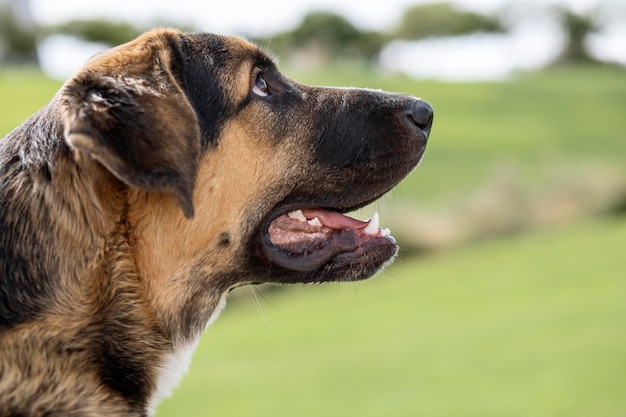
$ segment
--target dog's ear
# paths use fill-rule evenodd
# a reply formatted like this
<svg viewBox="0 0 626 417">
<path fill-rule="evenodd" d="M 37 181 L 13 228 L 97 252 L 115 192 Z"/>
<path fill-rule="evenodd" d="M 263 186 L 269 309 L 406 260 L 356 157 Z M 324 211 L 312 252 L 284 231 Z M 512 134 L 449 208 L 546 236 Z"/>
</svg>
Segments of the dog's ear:
<svg viewBox="0 0 626 417">
<path fill-rule="evenodd" d="M 192 198 L 200 150 L 200 137 L 197 116 L 173 73 L 176 63 L 175 39 L 181 34 L 173 29 L 150 32 L 131 42 L 96 56 L 66 84 L 61 94 L 65 140 L 72 147 L 92 156 L 117 177 L 130 186 L 150 192 L 166 193 L 173 197 L 187 217 L 192 217 L 194 212 Z"/>
</svg>

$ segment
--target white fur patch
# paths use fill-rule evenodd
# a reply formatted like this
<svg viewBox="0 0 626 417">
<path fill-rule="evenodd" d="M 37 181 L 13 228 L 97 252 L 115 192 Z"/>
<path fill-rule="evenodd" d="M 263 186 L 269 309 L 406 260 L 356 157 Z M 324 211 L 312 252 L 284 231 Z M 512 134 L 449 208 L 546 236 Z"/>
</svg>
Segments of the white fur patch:
<svg viewBox="0 0 626 417">
<path fill-rule="evenodd" d="M 164 361 L 159 367 L 156 388 L 152 395 L 148 405 L 148 412 L 151 417 L 154 413 L 155 409 L 162 400 L 170 396 L 175 388 L 179 385 L 184 375 L 188 372 L 193 354 L 199 342 L 201 334 L 198 334 L 193 340 L 188 343 L 175 347 L 174 351 L 167 354 Z M 226 302 L 226 293 L 221 299 L 208 320 L 207 327 L 214 323 L 225 306 Z"/>
</svg>

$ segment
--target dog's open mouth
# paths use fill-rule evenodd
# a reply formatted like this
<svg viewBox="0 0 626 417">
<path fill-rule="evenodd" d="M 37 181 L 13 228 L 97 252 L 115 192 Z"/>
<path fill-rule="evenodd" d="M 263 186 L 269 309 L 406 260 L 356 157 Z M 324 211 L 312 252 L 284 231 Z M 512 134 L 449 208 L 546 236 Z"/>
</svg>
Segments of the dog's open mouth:
<svg viewBox="0 0 626 417">
<path fill-rule="evenodd" d="M 346 216 L 338 212 L 325 209 L 316 208 L 291 211 L 274 218 L 270 223 L 262 239 L 263 243 L 263 251 L 272 263 L 291 270 L 305 272 L 317 270 L 339 256 L 348 257 L 366 256 L 366 253 L 380 247 L 395 247 L 395 240 L 391 235 L 389 229 L 381 229 L 379 223 L 379 217 L 376 212 L 369 221 L 362 221 Z"/>
</svg>

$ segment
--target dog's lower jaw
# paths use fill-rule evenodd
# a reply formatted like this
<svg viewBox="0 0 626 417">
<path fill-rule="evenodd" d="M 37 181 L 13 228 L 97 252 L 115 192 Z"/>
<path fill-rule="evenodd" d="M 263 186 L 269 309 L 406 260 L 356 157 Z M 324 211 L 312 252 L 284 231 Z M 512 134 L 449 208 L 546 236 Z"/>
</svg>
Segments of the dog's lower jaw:
<svg viewBox="0 0 626 417">
<path fill-rule="evenodd" d="M 201 333 L 194 335 L 192 339 L 181 343 L 165 356 L 161 364 L 158 368 L 156 387 L 148 402 L 148 415 L 152 416 L 161 401 L 171 396 L 173 391 L 180 383 L 182 379 L 189 369 L 193 355 L 200 340 Z M 206 329 L 216 321 L 226 304 L 227 293 L 225 293 L 220 300 L 207 322 Z"/>
</svg>

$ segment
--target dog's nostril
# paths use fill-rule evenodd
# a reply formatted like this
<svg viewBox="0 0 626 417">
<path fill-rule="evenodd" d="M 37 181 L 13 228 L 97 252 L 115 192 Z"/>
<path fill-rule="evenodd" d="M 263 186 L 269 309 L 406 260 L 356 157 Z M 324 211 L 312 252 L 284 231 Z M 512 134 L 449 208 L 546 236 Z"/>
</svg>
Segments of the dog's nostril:
<svg viewBox="0 0 626 417">
<path fill-rule="evenodd" d="M 415 100 L 409 105 L 405 114 L 406 118 L 412 127 L 415 127 L 427 135 L 430 133 L 433 119 L 433 110 L 430 104 L 421 100 Z"/>
</svg>

